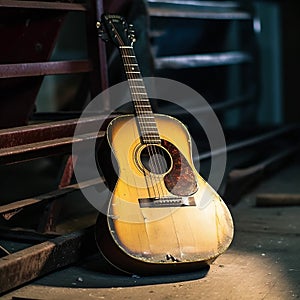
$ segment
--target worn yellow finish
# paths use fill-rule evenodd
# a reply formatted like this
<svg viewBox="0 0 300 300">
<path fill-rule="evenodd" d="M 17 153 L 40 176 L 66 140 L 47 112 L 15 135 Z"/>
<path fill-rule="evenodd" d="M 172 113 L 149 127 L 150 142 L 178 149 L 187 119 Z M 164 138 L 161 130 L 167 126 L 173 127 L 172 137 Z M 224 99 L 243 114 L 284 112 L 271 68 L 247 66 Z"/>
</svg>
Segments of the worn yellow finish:
<svg viewBox="0 0 300 300">
<path fill-rule="evenodd" d="M 207 261 L 213 259 L 227 249 L 233 239 L 233 225 L 231 216 L 226 206 L 220 197 L 200 175 L 195 170 L 191 156 L 191 143 L 189 133 L 181 122 L 171 117 L 163 115 L 155 115 L 158 130 L 161 138 L 167 140 L 177 147 L 189 163 L 196 176 L 198 189 L 192 196 L 197 206 L 165 207 L 151 207 L 141 208 L 138 199 L 152 197 L 169 197 L 173 196 L 165 187 L 162 175 L 145 174 L 141 169 L 138 155 L 141 144 L 134 116 L 128 115 L 114 119 L 108 127 L 107 134 L 109 143 L 119 167 L 119 176 L 109 206 L 108 217 L 109 229 L 116 244 L 128 255 L 134 258 L 151 263 L 171 263 L 175 261 L 180 262 Z"/>
</svg>

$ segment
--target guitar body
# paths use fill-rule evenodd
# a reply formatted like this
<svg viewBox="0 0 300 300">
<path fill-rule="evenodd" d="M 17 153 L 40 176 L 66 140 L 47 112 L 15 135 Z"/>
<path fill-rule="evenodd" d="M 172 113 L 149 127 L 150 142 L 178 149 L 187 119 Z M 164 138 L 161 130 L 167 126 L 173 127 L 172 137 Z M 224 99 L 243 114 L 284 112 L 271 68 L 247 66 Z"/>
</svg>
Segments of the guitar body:
<svg viewBox="0 0 300 300">
<path fill-rule="evenodd" d="M 157 128 L 162 142 L 156 145 L 144 144 L 141 140 L 135 116 L 131 115 L 117 117 L 110 123 L 107 129 L 107 140 L 114 158 L 117 164 L 117 178 L 107 210 L 107 215 L 100 214 L 97 222 L 96 237 L 97 243 L 105 258 L 116 267 L 128 273 L 148 274 L 177 271 L 193 270 L 208 264 L 229 247 L 233 237 L 233 225 L 231 216 L 227 207 L 219 196 L 197 172 L 193 164 L 191 153 L 191 138 L 185 126 L 177 119 L 164 115 L 154 114 Z M 152 166 L 151 161 L 155 157 L 156 164 Z"/>
</svg>

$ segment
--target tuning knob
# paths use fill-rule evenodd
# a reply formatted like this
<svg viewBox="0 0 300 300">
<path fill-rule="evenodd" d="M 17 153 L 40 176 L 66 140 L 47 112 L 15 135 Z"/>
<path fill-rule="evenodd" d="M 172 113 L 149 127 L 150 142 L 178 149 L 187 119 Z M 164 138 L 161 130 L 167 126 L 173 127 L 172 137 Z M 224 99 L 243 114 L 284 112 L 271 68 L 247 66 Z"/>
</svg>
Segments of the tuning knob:
<svg viewBox="0 0 300 300">
<path fill-rule="evenodd" d="M 129 24 L 128 27 L 128 32 L 130 33 L 134 33 L 134 29 L 133 24 Z"/>
<path fill-rule="evenodd" d="M 96 27 L 98 30 L 98 36 L 103 40 L 106 42 L 109 40 L 108 34 L 104 31 L 104 29 L 102 25 L 98 20 L 96 23 Z"/>
<path fill-rule="evenodd" d="M 130 34 L 129 36 L 128 34 L 128 37 L 131 41 L 132 43 L 136 42 L 136 39 L 134 34 Z"/>
</svg>

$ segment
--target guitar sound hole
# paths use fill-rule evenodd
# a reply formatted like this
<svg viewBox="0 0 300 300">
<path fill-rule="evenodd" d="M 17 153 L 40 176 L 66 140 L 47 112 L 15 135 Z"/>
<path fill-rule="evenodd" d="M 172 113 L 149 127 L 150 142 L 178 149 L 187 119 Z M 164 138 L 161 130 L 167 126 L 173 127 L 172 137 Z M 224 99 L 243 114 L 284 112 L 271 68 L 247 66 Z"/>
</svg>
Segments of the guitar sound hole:
<svg viewBox="0 0 300 300">
<path fill-rule="evenodd" d="M 172 164 L 172 159 L 168 151 L 162 147 L 155 145 L 149 145 L 145 147 L 144 147 L 140 155 L 141 162 L 144 168 L 145 168 L 150 172 L 156 174 L 164 174 L 168 172 L 171 168 Z"/>
</svg>

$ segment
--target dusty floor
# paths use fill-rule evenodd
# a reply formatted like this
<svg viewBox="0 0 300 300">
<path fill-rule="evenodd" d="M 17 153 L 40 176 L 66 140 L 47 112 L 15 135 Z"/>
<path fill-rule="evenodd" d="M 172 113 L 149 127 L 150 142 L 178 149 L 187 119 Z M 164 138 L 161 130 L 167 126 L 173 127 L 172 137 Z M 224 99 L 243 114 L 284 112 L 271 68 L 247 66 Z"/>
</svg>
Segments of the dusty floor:
<svg viewBox="0 0 300 300">
<path fill-rule="evenodd" d="M 276 175 L 260 184 L 255 190 L 243 197 L 242 201 L 232 209 L 235 225 L 235 238 L 229 250 L 218 258 L 209 269 L 187 274 L 175 274 L 171 276 L 133 277 L 109 274 L 100 271 L 103 266 L 103 262 L 97 255 L 82 263 L 51 274 L 32 283 L 17 289 L 3 296 L 2 299 L 152 299 L 255 299 L 271 300 L 278 299 L 284 300 L 300 298 L 300 206 L 286 206 L 267 208 L 260 208 L 255 206 L 256 194 L 264 192 L 300 193 L 300 165 L 299 161 L 280 171 Z"/>
</svg>

